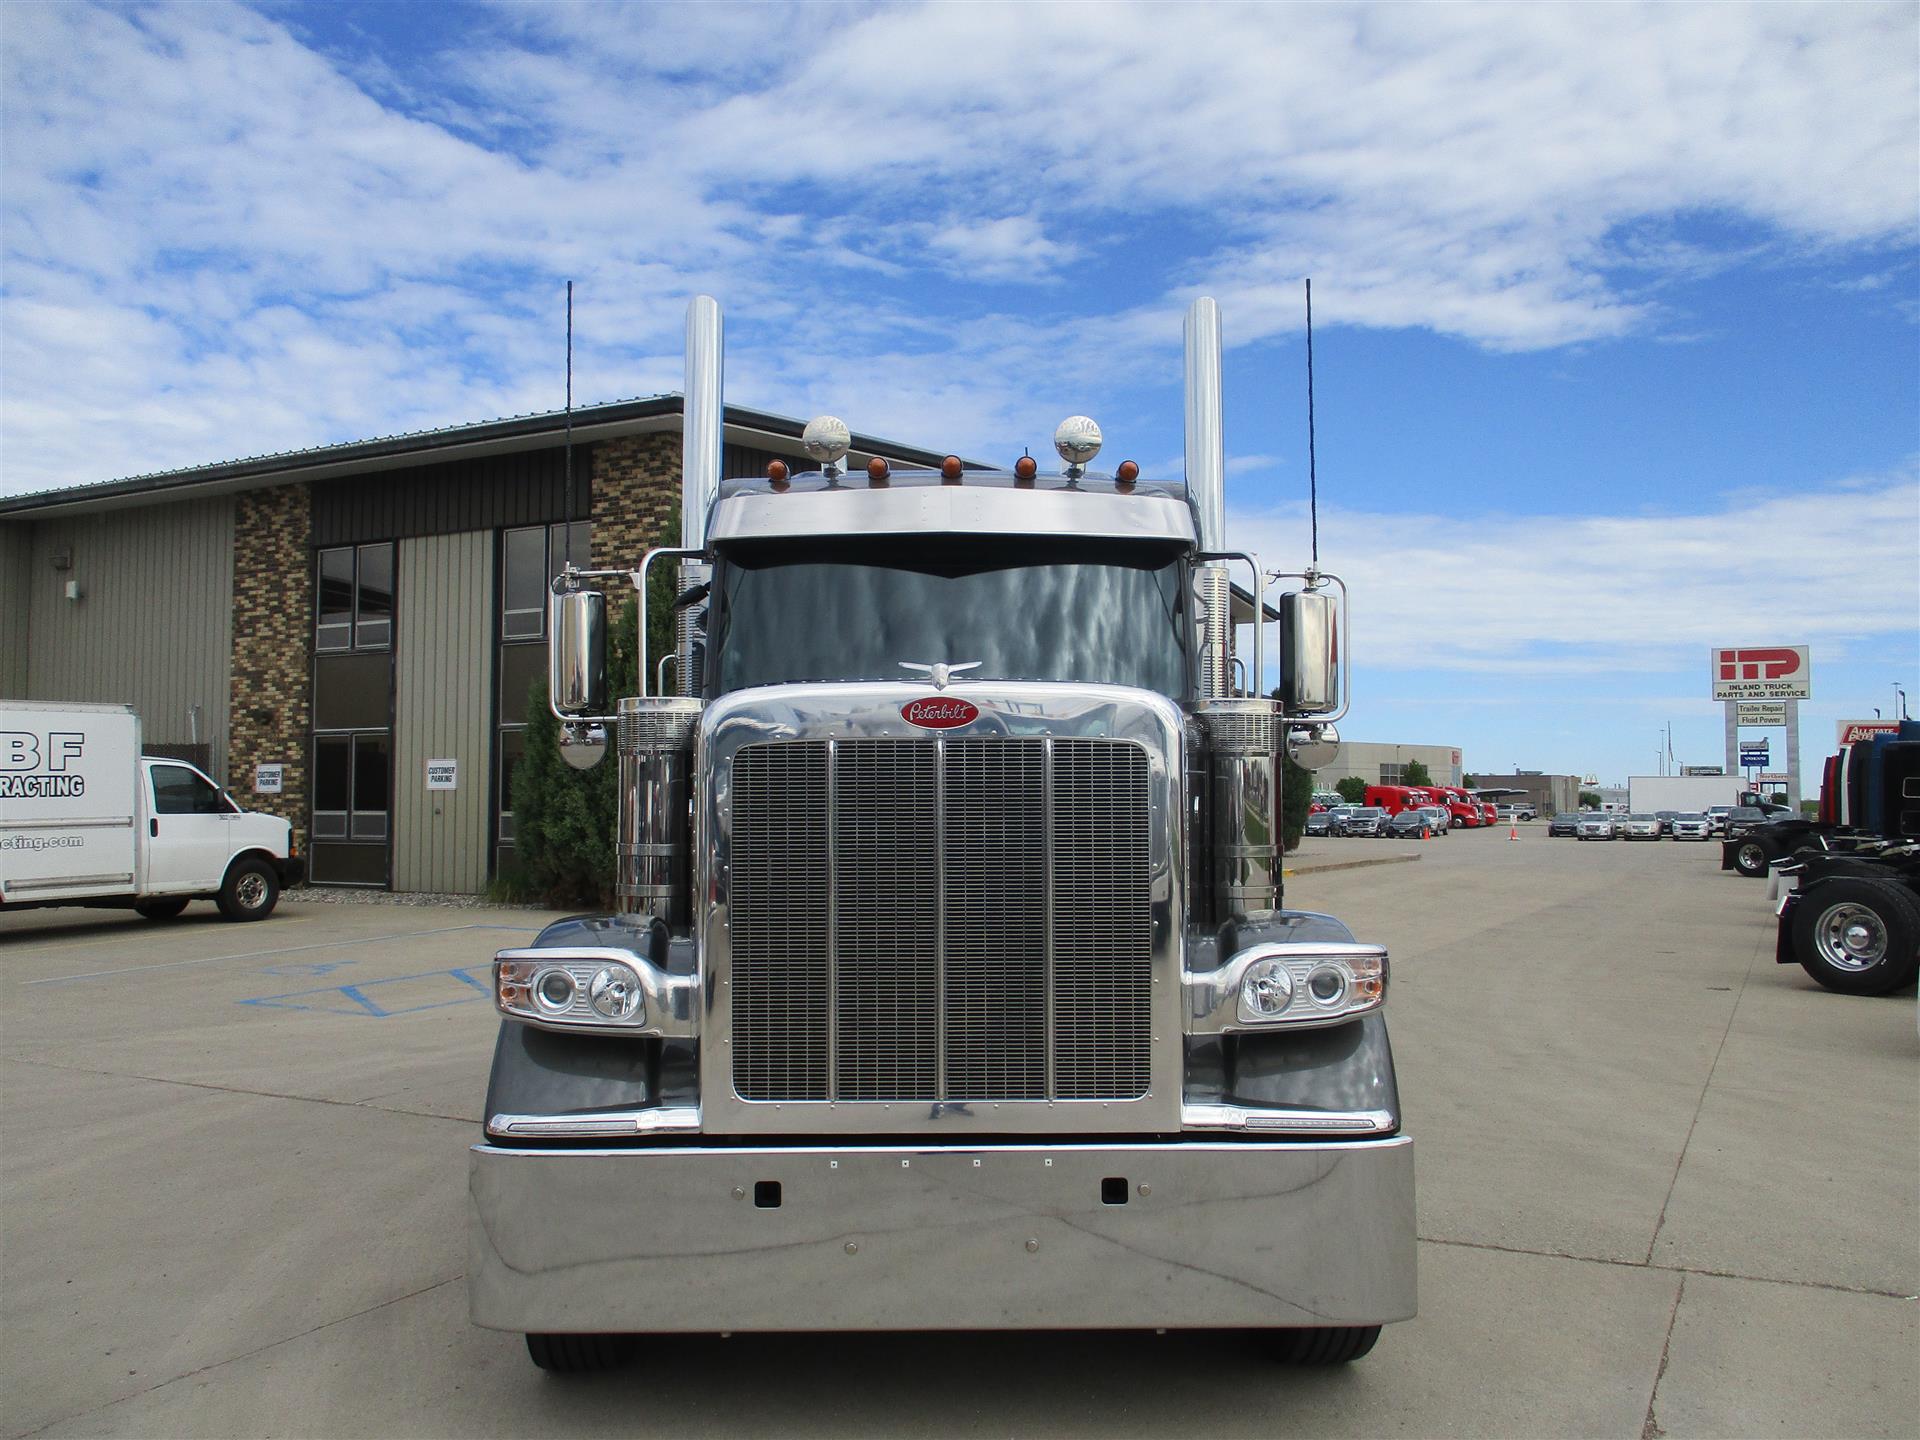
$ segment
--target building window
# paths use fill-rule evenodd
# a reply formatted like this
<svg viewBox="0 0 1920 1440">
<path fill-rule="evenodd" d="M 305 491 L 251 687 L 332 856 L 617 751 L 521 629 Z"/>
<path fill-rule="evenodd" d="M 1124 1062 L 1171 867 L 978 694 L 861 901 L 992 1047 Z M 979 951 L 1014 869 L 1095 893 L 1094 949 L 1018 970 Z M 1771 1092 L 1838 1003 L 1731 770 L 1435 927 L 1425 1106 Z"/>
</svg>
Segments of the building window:
<svg viewBox="0 0 1920 1440">
<path fill-rule="evenodd" d="M 315 649 L 322 652 L 386 649 L 391 645 L 393 606 L 394 547 L 390 542 L 324 549 L 318 555 L 318 608 Z"/>
<path fill-rule="evenodd" d="M 591 527 L 587 521 L 518 528 L 502 532 L 500 559 L 500 642 L 496 662 L 497 786 L 496 839 L 503 852 L 513 846 L 512 779 L 517 762 L 524 754 L 528 699 L 532 682 L 546 673 L 547 604 L 551 580 L 565 568 L 570 540 L 573 565 L 583 569 L 590 564 Z"/>
<path fill-rule="evenodd" d="M 1382 762 L 1379 767 L 1379 783 L 1383 785 L 1402 785 L 1406 767 L 1404 763 L 1390 763 Z"/>
<path fill-rule="evenodd" d="M 389 736 L 383 732 L 351 735 L 325 735 L 316 737 L 313 788 L 313 839 L 385 843 L 389 832 L 391 780 L 391 754 Z"/>
</svg>

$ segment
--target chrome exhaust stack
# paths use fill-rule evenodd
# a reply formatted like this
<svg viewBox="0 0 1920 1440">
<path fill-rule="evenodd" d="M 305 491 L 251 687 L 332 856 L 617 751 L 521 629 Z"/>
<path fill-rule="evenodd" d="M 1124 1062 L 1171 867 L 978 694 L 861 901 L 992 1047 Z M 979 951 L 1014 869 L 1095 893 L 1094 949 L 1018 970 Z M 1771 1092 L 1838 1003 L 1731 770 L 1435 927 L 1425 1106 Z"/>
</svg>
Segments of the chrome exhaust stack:
<svg viewBox="0 0 1920 1440">
<path fill-rule="evenodd" d="M 1215 554 L 1224 549 L 1224 431 L 1221 373 L 1221 325 L 1218 305 L 1210 296 L 1194 300 L 1185 319 L 1185 447 L 1186 481 L 1196 514 L 1200 551 Z M 1210 561 L 1196 568 L 1196 589 L 1200 620 L 1200 694 L 1207 699 L 1224 698 L 1232 694 L 1231 585 L 1226 565 Z"/>
<path fill-rule="evenodd" d="M 705 550 L 708 511 L 717 497 L 722 471 L 724 413 L 723 390 L 724 333 L 720 307 L 712 297 L 698 294 L 689 304 L 686 318 L 683 414 L 683 470 L 681 492 L 681 548 L 691 550 Z M 680 696 L 699 696 L 703 690 L 705 605 L 689 605 L 678 611 L 676 625 L 676 679 Z M 699 559 L 682 559 L 677 568 L 678 593 L 684 594 L 710 580 L 710 565 Z"/>
</svg>

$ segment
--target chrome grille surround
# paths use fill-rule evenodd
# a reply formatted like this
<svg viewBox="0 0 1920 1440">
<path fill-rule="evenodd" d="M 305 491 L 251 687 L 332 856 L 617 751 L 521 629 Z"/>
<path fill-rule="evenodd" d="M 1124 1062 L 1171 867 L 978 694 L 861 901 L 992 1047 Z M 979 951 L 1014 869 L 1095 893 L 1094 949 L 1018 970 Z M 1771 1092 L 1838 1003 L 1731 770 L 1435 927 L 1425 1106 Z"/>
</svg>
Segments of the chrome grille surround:
<svg viewBox="0 0 1920 1440">
<path fill-rule="evenodd" d="M 1184 920 L 1183 858 L 1176 841 L 1184 716 L 1164 697 L 1126 688 L 983 682 L 944 692 L 978 706 L 978 719 L 952 731 L 926 731 L 903 720 L 901 706 L 930 692 L 918 684 L 780 686 L 738 692 L 710 705 L 700 731 L 702 794 L 697 810 L 705 1003 L 701 1057 L 704 1128 L 710 1133 L 979 1133 L 1169 1131 L 1179 1128 L 1181 1042 L 1179 942 Z"/>
</svg>

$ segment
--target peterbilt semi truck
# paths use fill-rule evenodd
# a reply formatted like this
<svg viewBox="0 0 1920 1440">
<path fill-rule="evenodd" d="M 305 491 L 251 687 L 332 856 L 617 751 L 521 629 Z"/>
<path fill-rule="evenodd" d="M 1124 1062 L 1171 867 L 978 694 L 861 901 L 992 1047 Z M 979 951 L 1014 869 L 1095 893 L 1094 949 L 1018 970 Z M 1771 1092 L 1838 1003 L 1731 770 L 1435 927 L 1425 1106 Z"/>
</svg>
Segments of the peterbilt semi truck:
<svg viewBox="0 0 1920 1440">
<path fill-rule="evenodd" d="M 575 1372 L 628 1361 L 658 1332 L 1183 1328 L 1259 1330 L 1288 1363 L 1350 1362 L 1415 1309 L 1414 1173 L 1384 1017 L 1389 956 L 1330 916 L 1282 907 L 1278 758 L 1329 763 L 1346 700 L 1346 588 L 1326 573 L 1269 576 L 1225 536 L 1218 307 L 1202 298 L 1186 316 L 1186 476 L 1151 481 L 1130 461 L 1097 473 L 1098 426 L 1077 416 L 1057 431 L 1058 476 L 1025 455 L 1009 469 L 845 469 L 848 428 L 822 416 L 803 435 L 819 470 L 720 483 L 722 358 L 719 307 L 701 296 L 688 309 L 681 543 L 611 571 L 566 571 L 553 583 L 550 682 L 563 755 L 581 766 L 618 753 L 617 914 L 568 918 L 494 959 L 493 992 L 502 1017 L 470 1179 L 469 1311 L 478 1325 L 521 1333 L 542 1369 Z M 660 564 L 675 567 L 674 694 L 603 697 L 608 597 L 634 591 L 645 637 L 649 578 Z M 1279 698 L 1268 698 L 1261 657 L 1268 581 L 1278 584 Z M 1252 650 L 1235 653 L 1234 578 L 1249 574 Z"/>
</svg>

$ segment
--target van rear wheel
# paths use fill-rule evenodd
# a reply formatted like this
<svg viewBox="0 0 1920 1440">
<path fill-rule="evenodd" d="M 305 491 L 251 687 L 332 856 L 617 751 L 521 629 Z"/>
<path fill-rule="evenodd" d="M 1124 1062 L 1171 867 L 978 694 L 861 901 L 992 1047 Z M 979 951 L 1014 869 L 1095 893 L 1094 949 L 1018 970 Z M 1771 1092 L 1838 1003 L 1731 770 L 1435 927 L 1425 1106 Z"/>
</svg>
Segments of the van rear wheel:
<svg viewBox="0 0 1920 1440">
<path fill-rule="evenodd" d="M 558 1334 L 528 1333 L 525 1337 L 530 1359 L 539 1368 L 550 1373 L 565 1374 L 581 1374 L 616 1369 L 629 1363 L 638 1351 L 635 1336 L 623 1334 Z"/>
<path fill-rule="evenodd" d="M 272 866 L 260 856 L 248 856 L 236 861 L 230 868 L 217 897 L 217 905 L 228 920 L 249 921 L 264 919 L 272 913 L 279 896 L 279 882 Z"/>
<path fill-rule="evenodd" d="M 137 914 L 149 920 L 164 921 L 176 918 L 183 913 L 189 901 L 183 897 L 170 899 L 159 899 L 137 902 L 134 907 Z"/>
</svg>

